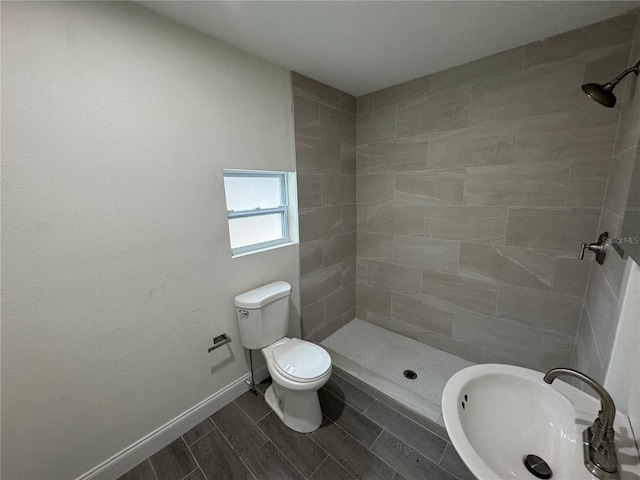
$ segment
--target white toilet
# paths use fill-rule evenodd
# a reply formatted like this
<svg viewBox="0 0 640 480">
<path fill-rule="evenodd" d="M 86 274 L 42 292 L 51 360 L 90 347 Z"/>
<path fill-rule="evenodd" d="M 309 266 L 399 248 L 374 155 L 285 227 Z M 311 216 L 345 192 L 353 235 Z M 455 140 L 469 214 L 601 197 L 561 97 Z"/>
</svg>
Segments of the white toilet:
<svg viewBox="0 0 640 480">
<path fill-rule="evenodd" d="M 331 374 L 331 359 L 328 353 L 320 346 L 303 340 L 286 337 L 288 327 L 290 286 L 287 282 L 278 281 L 236 296 L 235 302 L 241 340 L 244 347 L 250 349 L 261 349 L 266 361 L 268 370 L 272 378 L 272 384 L 265 393 L 266 402 L 288 427 L 298 432 L 307 433 L 316 430 L 322 422 L 322 415 L 317 391 L 327 382 Z"/>
</svg>

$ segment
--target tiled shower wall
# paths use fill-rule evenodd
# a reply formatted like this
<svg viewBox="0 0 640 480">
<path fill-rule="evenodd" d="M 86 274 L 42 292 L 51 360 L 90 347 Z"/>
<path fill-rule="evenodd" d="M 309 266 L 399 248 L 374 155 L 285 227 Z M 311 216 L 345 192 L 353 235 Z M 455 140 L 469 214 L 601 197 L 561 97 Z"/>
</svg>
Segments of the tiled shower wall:
<svg viewBox="0 0 640 480">
<path fill-rule="evenodd" d="M 579 91 L 581 83 L 606 81 L 628 67 L 636 18 L 629 14 L 357 98 L 357 317 L 474 361 L 504 361 L 539 369 L 568 364 L 572 358 L 591 262 L 577 260 L 580 243 L 596 241 L 614 150 L 620 109 L 608 109 L 596 104 Z M 620 163 L 631 152 L 620 150 L 614 161 Z M 307 256 L 320 250 L 320 245 L 306 247 Z M 322 272 L 323 280 L 314 283 L 325 286 L 328 276 Z M 339 231 L 337 211 L 332 228 Z"/>
<path fill-rule="evenodd" d="M 355 284 L 356 228 L 355 181 L 356 102 L 355 97 L 293 72 L 292 77 L 293 85 L 299 208 L 302 327 L 303 339 L 321 340 L 355 317 L 356 288 Z"/>
<path fill-rule="evenodd" d="M 617 325 L 617 317 L 616 310 L 624 272 L 625 261 L 610 247 L 603 266 L 593 262 L 573 359 L 573 366 L 600 381 L 604 381 L 604 375 L 608 366 Z M 640 187 L 640 158 L 640 80 L 633 75 L 626 77 L 616 90 L 621 112 L 613 162 L 609 178 L 598 232 L 608 231 L 612 237 L 619 236 L 629 190 L 633 185 L 637 192 Z M 627 62 L 628 67 L 640 60 L 640 16 L 636 20 L 635 37 L 631 54 Z M 638 238 L 640 233 L 636 228 L 624 233 Z M 638 195 L 632 197 L 637 203 L 640 198 Z M 611 77 L 618 73 L 612 72 Z"/>
</svg>

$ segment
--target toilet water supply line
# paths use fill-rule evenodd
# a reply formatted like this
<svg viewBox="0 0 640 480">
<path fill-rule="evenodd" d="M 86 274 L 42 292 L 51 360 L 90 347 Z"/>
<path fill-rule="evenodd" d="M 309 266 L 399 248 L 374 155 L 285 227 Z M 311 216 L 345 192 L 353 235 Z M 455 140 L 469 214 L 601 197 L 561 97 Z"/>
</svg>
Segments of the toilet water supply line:
<svg viewBox="0 0 640 480">
<path fill-rule="evenodd" d="M 252 356 L 252 350 L 249 350 L 250 362 L 251 379 L 250 390 L 254 395 L 257 395 L 257 391 L 255 387 L 254 372 Z"/>
</svg>

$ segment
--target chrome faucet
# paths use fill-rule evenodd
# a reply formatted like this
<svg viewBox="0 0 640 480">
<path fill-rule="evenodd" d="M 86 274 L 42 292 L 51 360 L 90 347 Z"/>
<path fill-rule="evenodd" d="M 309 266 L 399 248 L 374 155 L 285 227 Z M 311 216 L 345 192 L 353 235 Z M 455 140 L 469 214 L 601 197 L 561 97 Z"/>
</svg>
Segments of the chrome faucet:
<svg viewBox="0 0 640 480">
<path fill-rule="evenodd" d="M 584 382 L 596 391 L 600 398 L 601 405 L 597 417 L 591 426 L 583 431 L 583 441 L 584 464 L 591 474 L 602 480 L 619 480 L 620 476 L 616 451 L 614 443 L 614 432 L 613 427 L 616 409 L 613 400 L 607 391 L 597 382 L 590 377 L 576 370 L 565 368 L 555 368 L 548 371 L 543 378 L 546 383 L 551 384 L 558 376 L 567 375 L 578 379 Z"/>
</svg>

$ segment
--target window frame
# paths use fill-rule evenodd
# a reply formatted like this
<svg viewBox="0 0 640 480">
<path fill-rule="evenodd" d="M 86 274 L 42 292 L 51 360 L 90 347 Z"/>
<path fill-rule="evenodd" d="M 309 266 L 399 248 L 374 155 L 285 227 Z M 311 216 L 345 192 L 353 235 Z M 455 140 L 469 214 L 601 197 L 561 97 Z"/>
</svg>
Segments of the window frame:
<svg viewBox="0 0 640 480">
<path fill-rule="evenodd" d="M 223 180 L 228 177 L 259 178 L 278 178 L 280 187 L 280 206 L 271 208 L 258 208 L 250 210 L 227 210 L 227 221 L 234 219 L 255 217 L 272 214 L 280 214 L 281 222 L 282 237 L 269 241 L 250 244 L 235 248 L 231 248 L 232 256 L 258 251 L 279 245 L 291 243 L 289 228 L 289 207 L 288 176 L 287 172 L 271 171 L 261 171 L 241 170 L 223 169 Z M 225 186 L 225 200 L 227 194 Z M 231 243 L 231 232 L 230 234 L 230 245 Z"/>
</svg>

